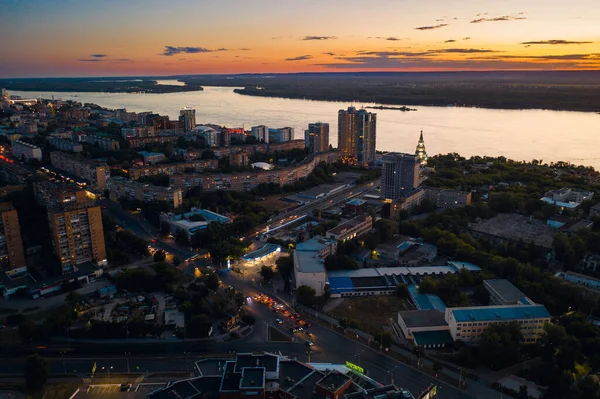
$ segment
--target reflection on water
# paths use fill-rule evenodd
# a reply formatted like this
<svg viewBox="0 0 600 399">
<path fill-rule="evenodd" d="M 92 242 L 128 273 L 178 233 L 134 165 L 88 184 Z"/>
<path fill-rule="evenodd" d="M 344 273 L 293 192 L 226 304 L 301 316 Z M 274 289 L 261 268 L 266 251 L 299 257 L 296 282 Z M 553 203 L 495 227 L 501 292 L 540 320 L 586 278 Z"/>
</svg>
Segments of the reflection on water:
<svg viewBox="0 0 600 399">
<path fill-rule="evenodd" d="M 471 108 L 413 106 L 419 111 L 407 112 L 392 110 L 371 110 L 377 113 L 377 150 L 413 152 L 422 128 L 429 155 L 456 152 L 468 157 L 474 155 L 503 156 L 517 160 L 567 161 L 600 168 L 600 157 L 597 150 L 600 146 L 600 115 L 593 113 L 535 110 L 502 110 Z M 233 93 L 233 88 L 217 87 L 205 87 L 203 91 L 165 94 L 10 92 L 28 98 L 35 97 L 71 99 L 81 102 L 92 102 L 108 108 L 125 108 L 134 112 L 151 111 L 177 118 L 180 109 L 187 106 L 196 108 L 196 123 L 211 123 L 232 127 L 244 126 L 247 130 L 252 126 L 262 124 L 272 127 L 295 127 L 295 138 L 302 138 L 308 123 L 320 121 L 330 123 L 330 142 L 337 146 L 337 110 L 353 105 L 358 107 L 377 104 L 318 101 L 245 96 Z"/>
<path fill-rule="evenodd" d="M 156 80 L 157 84 L 160 85 L 164 85 L 181 86 L 185 86 L 185 83 L 183 82 L 178 81 L 175 79 L 169 79 L 167 80 Z"/>
</svg>

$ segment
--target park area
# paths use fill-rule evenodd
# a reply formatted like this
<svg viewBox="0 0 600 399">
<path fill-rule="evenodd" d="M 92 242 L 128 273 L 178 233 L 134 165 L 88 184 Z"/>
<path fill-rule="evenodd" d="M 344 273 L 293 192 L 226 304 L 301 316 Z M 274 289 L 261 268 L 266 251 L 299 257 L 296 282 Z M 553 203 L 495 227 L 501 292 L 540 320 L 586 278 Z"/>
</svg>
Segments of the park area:
<svg viewBox="0 0 600 399">
<path fill-rule="evenodd" d="M 397 313 L 401 310 L 405 310 L 411 308 L 405 299 L 394 296 L 371 296 L 360 298 L 344 298 L 343 301 L 328 313 L 332 317 L 336 318 L 340 322 L 346 321 L 348 327 L 356 327 L 364 331 L 372 334 L 380 331 L 382 326 L 390 324 L 390 319 L 397 322 Z"/>
</svg>

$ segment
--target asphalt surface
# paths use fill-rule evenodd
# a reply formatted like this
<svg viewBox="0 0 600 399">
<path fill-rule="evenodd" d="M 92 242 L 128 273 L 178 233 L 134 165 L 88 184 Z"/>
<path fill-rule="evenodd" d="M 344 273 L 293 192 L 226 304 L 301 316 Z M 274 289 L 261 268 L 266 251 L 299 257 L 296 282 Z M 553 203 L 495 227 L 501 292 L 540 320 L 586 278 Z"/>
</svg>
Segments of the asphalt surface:
<svg viewBox="0 0 600 399">
<path fill-rule="evenodd" d="M 284 355 L 288 355 L 285 348 L 301 346 L 303 351 L 297 357 L 300 361 L 309 362 L 309 357 L 305 350 L 309 347 L 304 343 L 308 339 L 314 343 L 310 357 L 310 362 L 323 363 L 344 364 L 349 361 L 364 368 L 370 377 L 381 383 L 389 383 L 393 381 L 396 385 L 407 389 L 416 396 L 432 384 L 438 385 L 441 393 L 439 397 L 453 399 L 474 397 L 487 398 L 499 398 L 500 394 L 486 387 L 480 392 L 475 392 L 476 396 L 470 396 L 472 392 L 467 393 L 392 358 L 376 350 L 370 348 L 316 323 L 312 323 L 311 328 L 307 329 L 313 335 L 309 337 L 303 332 L 295 333 L 296 343 L 285 344 L 277 343 Z M 272 311 L 265 305 L 252 301 L 248 306 L 257 319 L 254 334 L 246 339 L 250 342 L 255 342 L 260 345 L 258 341 L 266 339 L 268 325 L 275 325 L 283 331 L 291 335 L 290 329 L 292 325 L 286 317 Z M 224 283 L 231 285 L 251 296 L 261 291 L 248 279 L 241 279 L 236 273 L 221 273 L 221 278 Z M 284 324 L 279 325 L 274 322 L 276 318 L 284 319 Z"/>
</svg>

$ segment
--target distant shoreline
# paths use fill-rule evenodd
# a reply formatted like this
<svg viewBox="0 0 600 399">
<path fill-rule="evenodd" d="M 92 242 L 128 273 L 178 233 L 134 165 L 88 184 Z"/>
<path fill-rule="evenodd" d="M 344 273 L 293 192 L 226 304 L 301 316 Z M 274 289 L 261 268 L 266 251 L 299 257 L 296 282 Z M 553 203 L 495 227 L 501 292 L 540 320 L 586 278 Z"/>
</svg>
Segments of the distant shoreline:
<svg viewBox="0 0 600 399">
<path fill-rule="evenodd" d="M 414 111 L 418 111 L 417 110 L 416 108 L 411 108 L 404 106 L 400 107 L 380 106 L 367 106 L 364 108 L 368 109 L 383 110 L 396 110 L 404 112 Z"/>
</svg>

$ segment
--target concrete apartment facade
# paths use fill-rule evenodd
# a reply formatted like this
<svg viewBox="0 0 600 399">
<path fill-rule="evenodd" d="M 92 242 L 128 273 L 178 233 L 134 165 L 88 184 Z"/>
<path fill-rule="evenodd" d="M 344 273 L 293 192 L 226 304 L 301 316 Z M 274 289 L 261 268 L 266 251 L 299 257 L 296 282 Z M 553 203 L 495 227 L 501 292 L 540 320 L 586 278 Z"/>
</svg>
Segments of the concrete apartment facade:
<svg viewBox="0 0 600 399">
<path fill-rule="evenodd" d="M 167 201 L 172 208 L 177 208 L 182 205 L 183 197 L 183 193 L 181 189 L 174 189 L 170 187 L 164 187 L 134 181 L 118 176 L 108 178 L 109 195 L 111 200 L 116 201 L 123 197 L 133 200 L 139 200 L 144 202 L 161 201 Z"/>
<path fill-rule="evenodd" d="M 326 237 L 339 241 L 344 241 L 362 236 L 371 231 L 373 221 L 371 215 L 360 215 L 346 222 L 345 222 L 326 232 Z"/>
<path fill-rule="evenodd" d="M 18 214 L 10 202 L 0 203 L 0 269 L 10 276 L 11 275 L 22 273 L 27 270 L 26 265 L 20 228 Z"/>
<path fill-rule="evenodd" d="M 23 157 L 27 160 L 33 159 L 42 160 L 42 152 L 41 148 L 29 143 L 19 140 L 17 140 L 12 143 L 12 155 L 16 158 L 20 159 Z"/>
<path fill-rule="evenodd" d="M 91 185 L 101 189 L 107 189 L 106 179 L 110 175 L 108 166 L 104 163 L 88 160 L 60 151 L 55 151 L 50 153 L 51 164 L 53 167 L 89 181 Z"/>
</svg>

